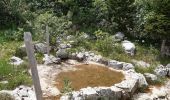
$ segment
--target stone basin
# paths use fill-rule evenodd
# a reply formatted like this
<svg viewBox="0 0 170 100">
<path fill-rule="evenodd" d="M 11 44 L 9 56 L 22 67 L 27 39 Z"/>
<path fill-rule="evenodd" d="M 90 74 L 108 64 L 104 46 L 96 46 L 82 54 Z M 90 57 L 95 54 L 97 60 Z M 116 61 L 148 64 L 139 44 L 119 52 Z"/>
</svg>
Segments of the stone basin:
<svg viewBox="0 0 170 100">
<path fill-rule="evenodd" d="M 109 87 L 115 85 L 113 84 L 120 83 L 123 79 L 124 81 L 124 74 L 120 71 L 112 69 L 108 67 L 97 64 L 78 64 L 80 65 L 75 65 L 76 70 L 66 71 L 68 72 L 62 72 L 57 75 L 56 82 L 56 86 L 61 92 L 64 87 L 64 81 L 68 80 L 70 83 L 71 88 L 72 88 L 77 91 L 81 89 L 81 88 L 92 87 L 97 87 L 102 86 Z"/>
</svg>

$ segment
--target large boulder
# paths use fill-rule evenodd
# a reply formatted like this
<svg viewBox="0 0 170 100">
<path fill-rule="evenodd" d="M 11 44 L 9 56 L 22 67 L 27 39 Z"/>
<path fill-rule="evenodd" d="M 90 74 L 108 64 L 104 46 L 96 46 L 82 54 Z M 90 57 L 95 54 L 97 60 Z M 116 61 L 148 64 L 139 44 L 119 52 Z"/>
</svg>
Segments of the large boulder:
<svg viewBox="0 0 170 100">
<path fill-rule="evenodd" d="M 130 79 L 134 79 L 138 80 L 138 87 L 141 88 L 147 88 L 148 86 L 148 84 L 143 74 L 139 73 L 137 73 L 132 69 L 127 71 L 126 70 L 125 75 L 127 80 Z"/>
<path fill-rule="evenodd" d="M 116 69 L 122 69 L 123 67 L 123 63 L 121 62 L 119 62 L 115 60 L 111 60 L 109 61 L 108 62 L 108 66 L 113 68 Z"/>
<path fill-rule="evenodd" d="M 127 79 L 129 80 L 124 80 L 120 83 L 114 85 L 119 88 L 120 88 L 129 93 L 130 96 L 132 96 L 137 89 L 138 87 L 138 80 L 136 79 Z"/>
<path fill-rule="evenodd" d="M 24 62 L 21 58 L 13 56 L 13 57 L 10 58 L 10 64 L 16 65 L 20 65 Z"/>
<path fill-rule="evenodd" d="M 134 55 L 135 53 L 135 44 L 129 41 L 125 40 L 123 41 L 122 42 L 122 46 L 127 54 Z"/>
<path fill-rule="evenodd" d="M 56 56 L 61 59 L 68 59 L 69 58 L 69 54 L 67 50 L 63 49 L 59 49 L 56 53 Z"/>
<path fill-rule="evenodd" d="M 47 53 L 47 45 L 43 43 L 39 43 L 35 44 L 35 50 L 38 52 L 43 53 Z"/>
</svg>

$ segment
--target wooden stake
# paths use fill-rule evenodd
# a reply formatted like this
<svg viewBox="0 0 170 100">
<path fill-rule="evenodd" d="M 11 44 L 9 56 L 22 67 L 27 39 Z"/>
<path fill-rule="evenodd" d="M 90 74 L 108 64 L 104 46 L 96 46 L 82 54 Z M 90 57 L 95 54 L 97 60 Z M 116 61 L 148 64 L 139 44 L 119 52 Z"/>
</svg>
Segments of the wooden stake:
<svg viewBox="0 0 170 100">
<path fill-rule="evenodd" d="M 26 48 L 28 59 L 30 68 L 31 68 L 32 77 L 35 90 L 37 100 L 43 100 L 42 96 L 42 92 L 39 79 L 37 67 L 37 63 L 34 55 L 34 49 L 32 43 L 32 37 L 30 32 L 25 32 L 24 35 L 24 40 Z"/>
</svg>

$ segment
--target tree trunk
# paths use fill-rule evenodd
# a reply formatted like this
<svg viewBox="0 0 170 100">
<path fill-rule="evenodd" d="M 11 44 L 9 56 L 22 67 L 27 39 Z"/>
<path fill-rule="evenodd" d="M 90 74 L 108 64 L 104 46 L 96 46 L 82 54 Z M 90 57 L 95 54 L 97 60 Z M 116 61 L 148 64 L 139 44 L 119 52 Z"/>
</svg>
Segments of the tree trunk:
<svg viewBox="0 0 170 100">
<path fill-rule="evenodd" d="M 161 57 L 164 57 L 165 53 L 165 46 L 166 40 L 164 40 L 166 39 L 162 40 L 161 49 Z"/>
</svg>

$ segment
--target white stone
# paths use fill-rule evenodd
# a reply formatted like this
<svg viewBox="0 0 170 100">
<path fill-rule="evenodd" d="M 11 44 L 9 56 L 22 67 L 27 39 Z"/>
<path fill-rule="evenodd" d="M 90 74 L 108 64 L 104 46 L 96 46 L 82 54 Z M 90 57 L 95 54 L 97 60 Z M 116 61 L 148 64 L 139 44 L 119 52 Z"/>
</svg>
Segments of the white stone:
<svg viewBox="0 0 170 100">
<path fill-rule="evenodd" d="M 136 90 L 138 87 L 138 80 L 134 79 L 129 79 L 127 80 L 123 80 L 121 83 L 115 84 L 115 86 L 124 90 L 132 95 Z"/>
<path fill-rule="evenodd" d="M 150 67 L 150 64 L 143 61 L 138 61 L 133 59 L 132 62 L 136 65 L 140 67 Z"/>
<path fill-rule="evenodd" d="M 16 65 L 20 65 L 24 62 L 21 58 L 13 56 L 13 57 L 10 58 L 10 64 Z"/>
<path fill-rule="evenodd" d="M 156 75 L 161 76 L 167 76 L 168 74 L 168 70 L 165 66 L 161 65 L 160 65 L 157 67 L 156 68 L 154 71 Z"/>
<path fill-rule="evenodd" d="M 124 48 L 125 52 L 129 54 L 134 55 L 135 51 L 135 47 L 134 43 L 133 43 L 129 41 L 126 40 L 122 41 L 122 47 Z"/>
<path fill-rule="evenodd" d="M 56 63 L 57 64 L 61 63 L 61 59 L 59 58 L 57 58 L 52 55 L 44 54 L 44 59 L 43 57 L 44 64 L 47 64 L 45 65 Z"/>
<path fill-rule="evenodd" d="M 144 75 L 146 79 L 146 80 L 150 81 L 154 81 L 158 80 L 158 77 L 156 75 L 148 73 L 144 73 Z"/>
<path fill-rule="evenodd" d="M 36 45 L 35 43 L 35 48 L 37 52 L 43 53 L 47 53 L 47 46 L 43 43 L 37 43 Z"/>
<path fill-rule="evenodd" d="M 108 66 L 113 68 L 116 69 L 122 69 L 123 67 L 123 63 L 121 62 L 119 62 L 115 60 L 111 60 L 109 61 L 108 62 Z"/>
<path fill-rule="evenodd" d="M 123 70 L 135 69 L 134 68 L 134 66 L 130 63 L 123 63 Z"/>
<path fill-rule="evenodd" d="M 123 40 L 125 35 L 121 32 L 117 32 L 115 35 L 115 38 L 121 40 Z"/>
</svg>

